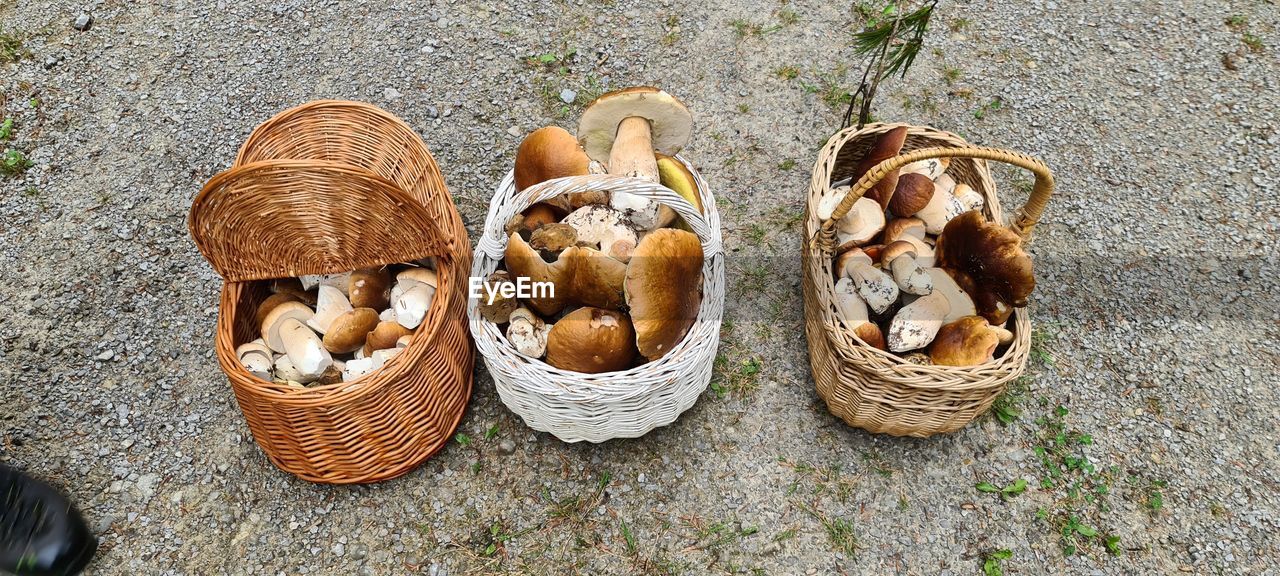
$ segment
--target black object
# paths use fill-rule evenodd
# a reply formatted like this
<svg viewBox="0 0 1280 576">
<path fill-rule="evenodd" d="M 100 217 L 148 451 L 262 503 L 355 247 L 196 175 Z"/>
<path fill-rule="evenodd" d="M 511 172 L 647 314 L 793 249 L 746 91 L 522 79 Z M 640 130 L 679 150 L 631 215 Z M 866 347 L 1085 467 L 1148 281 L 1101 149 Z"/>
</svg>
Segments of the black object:
<svg viewBox="0 0 1280 576">
<path fill-rule="evenodd" d="M 7 571 L 20 576 L 68 576 L 79 574 L 88 563 L 97 549 L 97 540 L 90 532 L 83 518 L 66 497 L 49 485 L 7 466 L 0 465 L 0 572 Z"/>
</svg>

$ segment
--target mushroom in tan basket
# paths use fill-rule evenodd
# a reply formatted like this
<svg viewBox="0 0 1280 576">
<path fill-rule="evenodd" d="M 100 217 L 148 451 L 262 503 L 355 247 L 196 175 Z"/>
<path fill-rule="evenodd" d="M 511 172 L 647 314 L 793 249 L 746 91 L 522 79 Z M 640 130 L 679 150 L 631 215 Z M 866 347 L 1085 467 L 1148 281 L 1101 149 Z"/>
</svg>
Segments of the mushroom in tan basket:
<svg viewBox="0 0 1280 576">
<path fill-rule="evenodd" d="M 630 367 L 636 356 L 636 336 L 631 320 L 620 312 L 590 307 L 582 307 L 566 315 L 557 322 L 546 335 L 546 363 L 563 370 L 593 374 L 623 370 Z"/>
<path fill-rule="evenodd" d="M 389 272 L 384 269 L 361 269 L 351 273 L 348 286 L 349 303 L 354 308 L 370 308 L 381 311 L 389 307 L 389 293 L 391 286 L 391 278 Z"/>
<path fill-rule="evenodd" d="M 262 338 L 271 350 L 285 354 L 292 365 L 303 378 L 312 379 L 319 378 L 332 363 L 332 359 L 319 337 L 305 324 L 313 315 L 313 311 L 305 305 L 298 302 L 287 302 L 275 308 L 266 318 L 261 328 Z"/>
<path fill-rule="evenodd" d="M 934 288 L 928 295 L 917 298 L 898 311 L 891 321 L 887 337 L 889 349 L 893 352 L 903 352 L 924 347 L 931 343 L 942 326 L 955 320 L 975 313 L 973 301 L 945 271 L 939 268 L 930 268 L 925 270 L 931 276 Z"/>
<path fill-rule="evenodd" d="M 334 320 L 340 316 L 354 309 L 340 289 L 329 285 L 319 285 L 318 290 L 318 295 L 315 313 L 312 318 L 307 321 L 308 326 L 320 334 L 325 334 Z"/>
<path fill-rule="evenodd" d="M 837 259 L 836 270 L 838 274 L 851 278 L 858 293 L 875 314 L 882 314 L 898 301 L 899 291 L 898 285 L 889 274 L 874 266 L 872 258 L 862 250 L 856 248 L 843 254 Z"/>
<path fill-rule="evenodd" d="M 675 229 L 659 229 L 642 238 L 626 270 L 625 287 L 626 303 L 630 306 L 638 350 L 646 359 L 653 360 L 661 357 L 681 341 L 696 319 L 701 302 L 702 269 L 704 256 L 701 244 L 697 236 L 689 232 Z"/>
<path fill-rule="evenodd" d="M 905 143 L 907 132 L 907 127 L 900 126 L 880 135 L 867 152 L 854 168 L 852 179 L 854 184 L 867 172 L 883 161 L 898 155 Z M 897 186 L 900 172 L 896 170 L 887 174 L 863 195 L 878 202 L 882 211 L 887 208 Z"/>
<path fill-rule="evenodd" d="M 938 239 L 936 254 L 937 265 L 962 272 L 971 278 L 975 292 L 973 296 L 979 313 L 993 325 L 1003 325 L 1012 313 L 1013 308 L 1025 306 L 1028 298 L 1035 286 L 1032 260 L 1022 249 L 1020 236 L 1007 228 L 988 222 L 980 212 L 970 210 L 949 222 Z"/>
<path fill-rule="evenodd" d="M 865 196 L 855 201 L 851 208 L 836 224 L 838 252 L 844 252 L 854 247 L 866 245 L 885 227 L 886 221 L 884 211 L 876 201 Z M 849 191 L 849 186 L 835 188 L 821 198 L 816 211 L 817 217 L 824 221 L 832 217 L 838 205 Z"/>
<path fill-rule="evenodd" d="M 593 160 L 606 164 L 610 174 L 633 177 L 657 183 L 661 179 L 654 151 L 672 157 L 689 141 L 692 127 L 692 116 L 683 103 L 663 90 L 644 86 L 628 88 L 604 94 L 587 106 L 580 119 L 578 138 L 587 155 Z M 615 192 L 610 201 L 611 206 L 627 215 L 640 229 L 651 230 L 670 224 L 676 213 L 657 202 L 637 195 Z"/>
<path fill-rule="evenodd" d="M 925 272 L 916 260 L 915 246 L 908 242 L 899 240 L 885 246 L 881 253 L 881 268 L 891 270 L 893 278 L 901 292 L 917 295 L 926 295 L 933 291 L 933 284 L 931 276 Z"/>
<path fill-rule="evenodd" d="M 369 356 L 378 350 L 400 347 L 399 343 L 402 338 L 412 337 L 413 331 L 402 326 L 396 321 L 381 321 L 367 334 L 362 352 L 365 357 Z"/>
<path fill-rule="evenodd" d="M 1011 342 L 1013 333 L 999 327 L 992 326 L 982 316 L 965 316 L 943 326 L 929 347 L 929 356 L 934 364 L 953 366 L 969 366 L 982 364 L 993 359 L 996 348 L 1001 344 Z"/>
<path fill-rule="evenodd" d="M 857 292 L 852 278 L 843 277 L 835 285 L 835 301 L 839 310 L 842 320 L 853 329 L 854 333 L 866 343 L 881 350 L 885 350 L 885 343 L 882 331 L 878 325 L 869 320 L 866 303 L 862 299 Z"/>
</svg>

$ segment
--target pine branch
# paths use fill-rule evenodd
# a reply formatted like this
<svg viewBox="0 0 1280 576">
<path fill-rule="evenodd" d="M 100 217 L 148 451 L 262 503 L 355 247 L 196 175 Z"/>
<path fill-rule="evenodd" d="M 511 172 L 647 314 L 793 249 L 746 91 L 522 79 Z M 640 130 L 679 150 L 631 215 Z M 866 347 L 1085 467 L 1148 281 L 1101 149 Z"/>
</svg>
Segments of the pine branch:
<svg viewBox="0 0 1280 576">
<path fill-rule="evenodd" d="M 871 55 L 858 89 L 854 94 L 844 118 L 844 125 L 850 125 L 855 104 L 860 106 L 858 125 L 859 129 L 869 120 L 872 103 L 880 82 L 886 78 L 899 74 L 904 77 L 921 49 L 924 36 L 938 0 L 931 0 L 923 6 L 909 13 L 903 14 L 902 0 L 898 0 L 883 11 L 888 20 L 871 22 L 868 28 L 854 36 L 854 50 L 861 55 Z"/>
</svg>

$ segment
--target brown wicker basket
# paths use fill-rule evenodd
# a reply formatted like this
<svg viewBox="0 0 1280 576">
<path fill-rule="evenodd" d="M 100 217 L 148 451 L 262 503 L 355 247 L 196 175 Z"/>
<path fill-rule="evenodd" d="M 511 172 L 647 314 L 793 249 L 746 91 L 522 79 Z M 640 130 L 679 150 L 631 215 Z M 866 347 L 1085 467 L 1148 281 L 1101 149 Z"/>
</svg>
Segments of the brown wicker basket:
<svg viewBox="0 0 1280 576">
<path fill-rule="evenodd" d="M 193 202 L 188 227 L 202 253 L 224 279 L 216 337 L 217 354 L 257 443 L 276 466 L 310 481 L 326 483 L 367 483 L 393 478 L 411 470 L 447 444 L 463 414 L 471 392 L 474 357 L 466 322 L 466 278 L 470 268 L 469 241 L 434 161 L 416 134 L 393 116 L 366 104 L 322 101 L 286 111 L 259 127 L 243 146 L 235 167 L 212 178 Z M 248 373 L 234 356 L 236 345 L 258 337 L 253 312 L 268 293 L 264 279 L 338 272 L 419 259 L 433 256 L 440 281 L 434 302 L 408 348 L 388 361 L 381 369 L 357 381 L 299 389 L 267 382 Z"/>
<path fill-rule="evenodd" d="M 970 145 L 958 136 L 929 128 L 900 124 L 870 124 L 860 130 L 847 128 L 830 137 L 814 166 L 806 210 L 804 282 L 805 314 L 811 367 L 817 390 L 831 412 L 851 425 L 873 432 L 923 437 L 957 430 L 988 409 L 1007 383 L 1023 373 L 1030 346 L 1031 326 L 1025 309 L 1016 309 L 1007 327 L 1014 333 L 1014 340 L 994 361 L 970 367 L 922 366 L 906 362 L 898 355 L 869 346 L 842 323 L 835 304 L 833 268 L 835 224 L 869 188 L 890 172 L 917 160 L 946 157 L 953 159 L 947 172 L 985 197 L 984 213 L 991 222 L 1005 222 L 986 160 L 1006 162 L 1032 171 L 1037 179 L 1026 205 L 1018 211 L 1009 227 L 1026 239 L 1041 215 L 1054 187 L 1053 175 L 1041 161 L 1016 153 Z M 879 135 L 903 125 L 909 129 L 902 154 L 880 163 L 854 184 L 829 221 L 820 221 L 814 211 L 818 199 L 831 182 L 851 177 L 854 166 Z"/>
</svg>

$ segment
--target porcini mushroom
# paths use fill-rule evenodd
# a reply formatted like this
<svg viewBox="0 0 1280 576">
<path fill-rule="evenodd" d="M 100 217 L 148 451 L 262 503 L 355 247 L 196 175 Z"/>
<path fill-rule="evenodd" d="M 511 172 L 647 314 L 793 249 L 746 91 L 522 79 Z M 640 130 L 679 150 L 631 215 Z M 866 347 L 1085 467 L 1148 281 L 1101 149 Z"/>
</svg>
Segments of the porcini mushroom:
<svg viewBox="0 0 1280 576">
<path fill-rule="evenodd" d="M 660 177 L 660 183 L 678 194 L 694 206 L 699 213 L 703 213 L 703 205 L 699 195 L 695 177 L 682 162 L 671 156 L 659 153 L 656 156 Z"/>
<path fill-rule="evenodd" d="M 934 182 L 934 192 L 925 206 L 913 215 L 924 222 L 927 234 L 939 234 L 947 223 L 953 218 L 964 212 L 963 206 L 958 198 L 953 195 L 950 189 Z"/>
<path fill-rule="evenodd" d="M 377 310 L 385 310 L 389 305 L 389 292 L 391 284 L 391 278 L 388 270 L 377 268 L 370 268 L 353 271 L 349 277 L 347 292 L 349 296 L 349 303 L 352 308 L 371 308 Z"/>
<path fill-rule="evenodd" d="M 312 310 L 299 302 L 289 302 L 276 307 L 266 318 L 261 328 L 263 340 L 272 351 L 283 353 L 288 356 L 291 363 L 304 378 L 318 378 L 332 362 L 330 354 L 324 347 L 320 339 L 306 324 L 313 314 Z"/>
<path fill-rule="evenodd" d="M 965 211 L 976 210 L 981 210 L 985 203 L 983 196 L 974 190 L 969 185 L 962 183 L 958 183 L 953 190 L 953 194 L 961 204 Z"/>
<path fill-rule="evenodd" d="M 835 301 L 842 320 L 861 340 L 878 349 L 885 350 L 885 343 L 882 332 L 878 325 L 869 320 L 866 304 L 857 292 L 852 278 L 843 277 L 835 285 Z"/>
<path fill-rule="evenodd" d="M 1000 329 L 992 326 L 982 316 L 965 316 L 943 326 L 929 346 L 929 355 L 934 364 L 953 366 L 970 366 L 982 364 L 993 359 L 995 350 L 1000 343 Z"/>
<path fill-rule="evenodd" d="M 836 224 L 838 251 L 845 251 L 851 248 L 868 244 L 884 227 L 886 222 L 884 211 L 876 201 L 863 197 L 857 200 L 850 209 Z M 840 187 L 829 192 L 820 199 L 815 213 L 818 218 L 825 221 L 833 216 L 836 208 L 849 191 L 849 187 Z"/>
<path fill-rule="evenodd" d="M 896 218 L 889 221 L 884 230 L 883 241 L 886 245 L 898 241 L 906 241 L 912 244 L 916 251 L 916 261 L 922 267 L 929 267 L 934 265 L 934 248 L 925 241 L 926 233 L 924 222 L 917 218 Z"/>
<path fill-rule="evenodd" d="M 497 270 L 488 277 L 484 283 L 478 306 L 478 310 L 483 318 L 496 324 L 500 324 L 508 322 L 510 315 L 519 305 L 518 298 L 514 296 L 516 287 L 512 281 L 508 272 L 504 270 Z M 503 295 L 504 290 L 513 295 L 509 297 Z M 511 288 L 503 288 L 507 285 Z"/>
<path fill-rule="evenodd" d="M 589 158 L 606 164 L 610 174 L 627 176 L 654 182 L 661 181 L 654 150 L 665 155 L 675 155 L 688 142 L 692 127 L 692 116 L 683 103 L 659 88 L 641 86 L 605 93 L 588 105 L 581 115 L 578 133 L 579 141 Z M 609 204 L 621 211 L 639 227 L 650 230 L 667 225 L 674 217 L 674 212 L 653 200 L 631 194 L 614 192 Z"/>
<path fill-rule="evenodd" d="M 315 292 L 304 289 L 300 280 L 293 277 L 272 280 L 270 284 L 270 291 L 275 294 L 289 294 L 295 297 L 295 299 L 309 306 L 315 305 L 317 296 Z"/>
<path fill-rule="evenodd" d="M 512 312 L 506 334 L 508 339 L 519 353 L 532 358 L 541 358 L 546 352 L 548 332 L 553 328 L 546 325 L 543 320 L 527 308 L 521 307 Z"/>
<path fill-rule="evenodd" d="M 874 266 L 871 258 L 863 251 L 856 248 L 841 255 L 837 260 L 837 274 L 851 278 L 858 293 L 874 313 L 880 314 L 889 309 L 898 299 L 899 289 L 895 281 L 889 274 Z"/>
<path fill-rule="evenodd" d="M 888 206 L 889 210 L 896 216 L 905 217 L 913 215 L 925 208 L 933 197 L 937 186 L 924 175 L 919 173 L 902 173 L 899 178 L 897 186 Z"/>
<path fill-rule="evenodd" d="M 245 369 L 252 374 L 264 380 L 270 381 L 273 362 L 271 350 L 261 338 L 238 346 L 235 352 L 237 358 Z"/>
<path fill-rule="evenodd" d="M 639 244 L 625 272 L 625 298 L 631 312 L 631 321 L 634 325 L 638 350 L 646 359 L 653 360 L 661 357 L 679 343 L 696 319 L 701 302 L 702 269 L 704 256 L 701 244 L 696 235 L 686 231 L 674 229 L 659 229 L 647 235 Z"/>
<path fill-rule="evenodd" d="M 629 368 L 636 356 L 636 334 L 631 321 L 626 315 L 619 312 L 590 307 L 582 307 L 566 315 L 557 322 L 546 335 L 546 363 L 563 370 L 592 374 L 617 371 Z"/>
<path fill-rule="evenodd" d="M 438 280 L 435 272 L 426 268 L 409 268 L 400 272 L 396 277 L 396 285 L 392 289 L 390 298 L 392 307 L 395 311 L 396 321 L 406 328 L 415 329 L 420 325 L 431 305 L 436 291 Z"/>
<path fill-rule="evenodd" d="M 375 359 L 367 357 L 347 361 L 344 366 L 342 375 L 343 381 L 352 381 L 375 371 L 380 365 Z"/>
<path fill-rule="evenodd" d="M 318 295 L 315 314 L 307 321 L 307 325 L 320 334 L 325 334 L 335 319 L 353 309 L 346 296 L 338 288 L 328 285 L 319 285 L 318 290 Z"/>
<path fill-rule="evenodd" d="M 256 326 L 260 326 L 268 314 L 277 306 L 286 302 L 299 301 L 298 296 L 292 292 L 280 292 L 271 294 L 265 298 L 256 310 L 254 324 Z"/>
<path fill-rule="evenodd" d="M 957 319 L 974 313 L 973 301 L 944 270 L 937 268 L 930 268 L 925 270 L 930 276 L 934 286 L 929 294 L 916 299 L 900 309 L 891 321 L 887 338 L 890 351 L 901 352 L 921 348 L 929 344 L 943 325 Z"/>
<path fill-rule="evenodd" d="M 904 166 L 901 170 L 901 174 L 912 173 L 920 173 L 932 181 L 942 175 L 947 169 L 950 163 L 950 158 L 931 158 L 910 163 Z"/>
<path fill-rule="evenodd" d="M 567 131 L 557 126 L 547 126 L 529 133 L 519 145 L 515 159 L 514 178 L 517 192 L 538 183 L 561 177 L 587 175 L 590 159 L 579 145 L 577 139 Z"/>
<path fill-rule="evenodd" d="M 549 282 L 555 287 L 548 293 L 540 293 L 525 299 L 532 309 L 545 316 L 553 316 L 562 310 L 567 303 L 616 309 L 624 303 L 623 286 L 627 266 L 615 259 L 606 256 L 597 250 L 580 246 L 571 247 L 562 252 L 556 262 L 549 264 L 516 234 L 512 234 L 508 242 L 505 258 L 508 272 L 514 276 L 527 278 L 532 282 Z"/>
<path fill-rule="evenodd" d="M 363 349 L 363 355 L 368 356 L 378 350 L 397 347 L 399 339 L 413 335 L 413 331 L 402 326 L 397 322 L 381 321 L 366 336 Z"/>
<path fill-rule="evenodd" d="M 339 354 L 351 353 L 365 345 L 367 336 L 379 325 L 378 312 L 370 308 L 356 308 L 341 315 L 332 322 L 330 330 L 325 333 L 322 341 L 325 347 L 329 352 Z"/>
<path fill-rule="evenodd" d="M 629 259 L 637 244 L 637 232 L 627 224 L 625 215 L 619 211 L 603 205 L 588 205 L 574 211 L 564 218 L 561 223 L 572 227 L 576 233 L 576 239 L 579 244 L 595 247 L 600 251 L 624 263 Z"/>
<path fill-rule="evenodd" d="M 978 312 L 993 325 L 1003 325 L 1015 308 L 1025 306 L 1028 297 L 1035 287 L 1032 261 L 1022 248 L 1019 235 L 1003 226 L 988 222 L 979 211 L 968 211 L 949 222 L 938 239 L 936 261 L 939 266 L 964 272 L 972 279 L 975 291 L 973 298 L 978 307 Z"/>
<path fill-rule="evenodd" d="M 853 170 L 852 181 L 855 183 L 870 170 L 883 161 L 898 155 L 904 145 L 908 129 L 904 126 L 899 126 L 880 135 Z M 887 174 L 870 189 L 865 193 L 864 197 L 874 200 L 879 204 L 881 212 L 886 209 L 896 188 L 899 177 L 899 171 L 895 170 Z"/>
<path fill-rule="evenodd" d="M 917 295 L 926 295 L 933 291 L 933 280 L 916 261 L 915 247 L 907 241 L 895 241 L 885 247 L 881 253 L 881 268 L 890 270 L 895 281 L 901 291 Z"/>
</svg>

